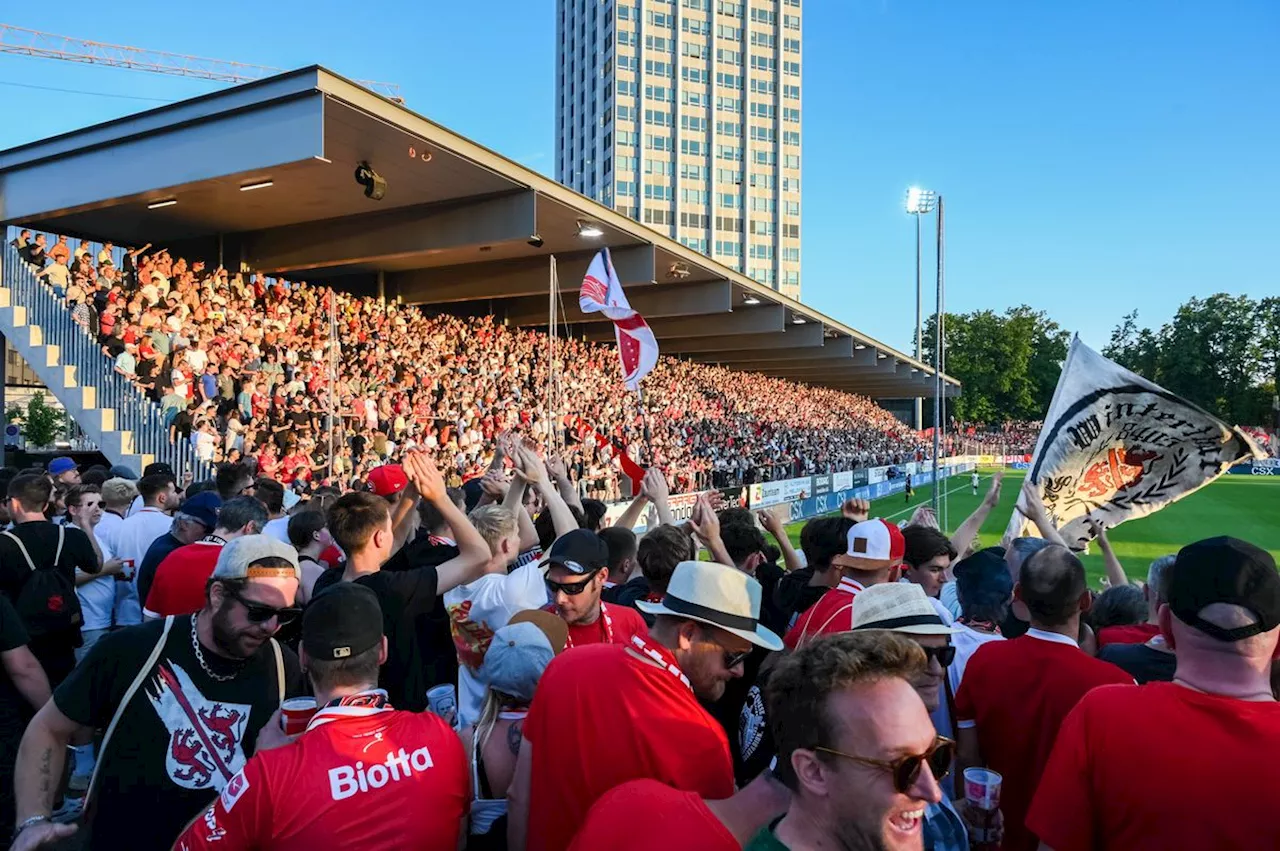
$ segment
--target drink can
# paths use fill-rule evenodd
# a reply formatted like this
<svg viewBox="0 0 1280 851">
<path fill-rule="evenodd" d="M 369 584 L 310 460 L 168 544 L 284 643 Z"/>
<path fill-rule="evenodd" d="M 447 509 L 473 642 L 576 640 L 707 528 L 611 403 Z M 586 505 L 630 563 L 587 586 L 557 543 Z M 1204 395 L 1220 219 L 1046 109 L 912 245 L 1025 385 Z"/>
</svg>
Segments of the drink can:
<svg viewBox="0 0 1280 851">
<path fill-rule="evenodd" d="M 311 719 L 317 711 L 318 707 L 313 697 L 297 697 L 284 700 L 281 709 L 281 726 L 286 735 L 293 736 L 298 735 L 305 731 Z"/>
<path fill-rule="evenodd" d="M 977 846 L 992 844 L 996 838 L 995 819 L 1000 806 L 1002 775 L 997 772 L 981 767 L 966 768 L 963 774 L 963 781 L 965 798 L 971 811 L 971 840 Z"/>
<path fill-rule="evenodd" d="M 136 571 L 135 567 L 136 561 L 130 558 L 131 559 L 122 559 L 123 565 L 120 575 L 123 580 L 128 581 L 132 580 Z"/>
<path fill-rule="evenodd" d="M 433 687 L 426 692 L 430 710 L 442 718 L 452 727 L 456 727 L 458 715 L 457 706 L 457 696 L 456 687 L 451 684 L 442 684 Z"/>
</svg>

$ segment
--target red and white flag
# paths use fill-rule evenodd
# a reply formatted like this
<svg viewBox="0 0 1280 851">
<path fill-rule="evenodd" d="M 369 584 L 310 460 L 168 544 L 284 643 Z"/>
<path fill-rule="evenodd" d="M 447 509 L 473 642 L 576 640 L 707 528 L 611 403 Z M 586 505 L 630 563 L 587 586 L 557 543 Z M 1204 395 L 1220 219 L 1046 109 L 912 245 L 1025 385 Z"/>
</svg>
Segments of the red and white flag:
<svg viewBox="0 0 1280 851">
<path fill-rule="evenodd" d="M 579 301 L 580 309 L 585 313 L 601 312 L 614 323 L 624 383 L 629 390 L 638 390 L 641 379 L 651 371 L 656 364 L 659 352 L 656 338 L 645 320 L 629 304 L 611 261 L 609 251 L 606 247 L 595 255 L 583 280 Z"/>
</svg>

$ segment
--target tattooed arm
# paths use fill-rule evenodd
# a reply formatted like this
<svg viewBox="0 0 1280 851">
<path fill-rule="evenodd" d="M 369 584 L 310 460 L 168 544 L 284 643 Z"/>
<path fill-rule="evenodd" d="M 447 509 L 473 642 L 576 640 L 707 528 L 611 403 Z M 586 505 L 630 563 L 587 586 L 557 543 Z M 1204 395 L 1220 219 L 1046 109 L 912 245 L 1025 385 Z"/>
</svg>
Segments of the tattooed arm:
<svg viewBox="0 0 1280 851">
<path fill-rule="evenodd" d="M 65 716 L 50 699 L 37 713 L 26 729 L 18 752 L 15 769 L 16 825 L 33 816 L 50 816 L 62 774 L 68 745 L 87 739 L 93 729 L 78 724 Z M 71 833 L 75 828 L 71 825 L 59 825 L 43 822 L 27 828 L 19 834 L 13 846 L 16 851 L 35 848 Z"/>
</svg>

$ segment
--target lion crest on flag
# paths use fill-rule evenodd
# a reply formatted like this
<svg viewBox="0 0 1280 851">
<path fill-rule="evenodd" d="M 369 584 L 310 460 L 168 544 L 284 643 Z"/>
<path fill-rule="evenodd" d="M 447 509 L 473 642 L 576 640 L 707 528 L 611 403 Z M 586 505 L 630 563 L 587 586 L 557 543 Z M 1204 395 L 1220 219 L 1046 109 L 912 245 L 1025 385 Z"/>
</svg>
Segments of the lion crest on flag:
<svg viewBox="0 0 1280 851">
<path fill-rule="evenodd" d="M 1106 528 L 1152 513 L 1206 485 L 1236 463 L 1261 455 L 1248 436 L 1207 412 L 1099 355 L 1075 338 L 1073 342 L 1036 447 L 1028 476 L 1039 488 L 1048 514 L 1067 542 L 1082 546 L 1092 538 L 1089 517 Z M 1016 536 L 1024 533 L 1024 519 L 1016 512 L 1008 530 Z"/>
</svg>

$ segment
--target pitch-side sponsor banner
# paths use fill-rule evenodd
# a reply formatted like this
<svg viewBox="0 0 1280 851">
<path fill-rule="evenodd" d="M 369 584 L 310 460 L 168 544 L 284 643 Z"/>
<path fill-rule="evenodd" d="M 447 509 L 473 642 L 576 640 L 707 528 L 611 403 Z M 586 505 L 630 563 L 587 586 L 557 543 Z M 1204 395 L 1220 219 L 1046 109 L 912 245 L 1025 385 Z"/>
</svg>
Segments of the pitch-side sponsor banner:
<svg viewBox="0 0 1280 851">
<path fill-rule="evenodd" d="M 876 467 L 867 469 L 868 484 L 874 485 L 887 481 L 887 475 L 888 467 Z"/>
<path fill-rule="evenodd" d="M 865 471 L 846 471 L 832 474 L 832 491 L 837 492 L 851 489 L 856 486 L 855 480 L 858 473 L 863 473 L 865 478 Z"/>
<path fill-rule="evenodd" d="M 812 495 L 812 476 L 761 483 L 752 485 L 749 490 L 749 501 L 751 509 L 764 508 L 775 505 L 792 502 Z"/>
<path fill-rule="evenodd" d="M 813 485 L 813 490 L 812 495 L 817 496 L 821 496 L 831 493 L 833 489 L 832 483 L 833 477 L 831 474 L 820 474 L 812 477 Z"/>
<path fill-rule="evenodd" d="M 1091 517 L 1106 528 L 1153 513 L 1203 487 L 1235 464 L 1261 455 L 1247 435 L 1185 400 L 1127 370 L 1085 346 L 1077 337 L 1073 341 L 1040 435 L 1027 479 L 1037 485 L 1051 520 L 1069 544 L 1082 545 L 1093 537 L 1086 519 Z M 1016 511 L 1008 529 L 1014 536 L 1022 534 L 1027 521 Z"/>
<path fill-rule="evenodd" d="M 865 487 L 869 482 L 868 470 L 864 469 L 854 470 L 852 474 L 851 487 Z"/>
</svg>

